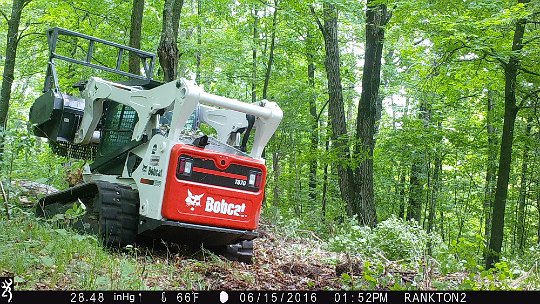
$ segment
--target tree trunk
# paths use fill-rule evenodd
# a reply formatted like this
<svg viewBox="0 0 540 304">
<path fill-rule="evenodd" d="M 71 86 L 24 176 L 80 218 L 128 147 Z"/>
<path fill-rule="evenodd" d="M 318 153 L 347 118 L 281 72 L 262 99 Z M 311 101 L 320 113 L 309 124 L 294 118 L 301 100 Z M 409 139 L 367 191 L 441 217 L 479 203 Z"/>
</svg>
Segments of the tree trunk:
<svg viewBox="0 0 540 304">
<path fill-rule="evenodd" d="M 520 59 L 516 54 L 520 52 L 523 46 L 522 41 L 525 29 L 526 21 L 523 19 L 518 19 L 513 39 L 512 50 L 509 61 L 504 67 L 505 81 L 505 105 L 503 129 L 500 151 L 497 183 L 492 217 L 491 234 L 486 261 L 486 268 L 491 268 L 499 261 L 501 252 L 504 232 L 504 217 L 511 165 L 511 160 L 514 126 L 518 110 L 516 103 L 516 80 Z M 521 3 L 525 3 L 529 0 L 517 0 Z"/>
<path fill-rule="evenodd" d="M 402 169 L 400 173 L 399 188 L 399 215 L 398 213 L 399 218 L 404 219 L 405 217 L 405 195 L 406 197 L 405 190 L 405 183 L 406 181 L 405 176 L 406 174 L 403 169 Z"/>
<path fill-rule="evenodd" d="M 322 200 L 322 213 L 323 221 L 326 217 L 327 195 L 328 181 L 328 162 L 324 163 L 323 175 L 323 179 Z M 325 144 L 325 152 L 328 153 L 329 149 L 329 145 L 330 141 L 328 137 L 327 138 Z M 539 230 L 540 232 L 540 227 Z"/>
<path fill-rule="evenodd" d="M 412 161 L 409 185 L 409 196 L 406 220 L 415 219 L 420 225 L 421 221 L 422 207 L 423 187 L 422 178 L 425 168 L 425 152 L 420 150 L 423 147 L 418 147 L 414 152 Z M 425 103 L 423 101 L 420 105 L 418 116 L 423 122 L 426 129 L 430 122 L 430 115 Z"/>
<path fill-rule="evenodd" d="M 435 220 L 438 196 L 440 188 L 440 174 L 442 170 L 442 164 L 443 160 L 441 156 L 437 155 L 435 159 L 433 172 L 431 194 L 429 205 L 428 215 L 427 232 L 430 233 L 432 232 L 435 225 Z M 443 125 L 439 122 L 438 128 L 441 129 Z"/>
<path fill-rule="evenodd" d="M 163 16 L 162 31 L 159 45 L 157 50 L 159 58 L 159 62 L 164 74 L 162 79 L 166 82 L 174 81 L 177 77 L 178 61 L 179 57 L 177 45 L 178 22 L 179 20 L 174 18 L 179 18 L 181 13 L 181 8 L 183 4 L 183 0 L 165 0 L 163 12 Z"/>
<path fill-rule="evenodd" d="M 274 59 L 275 38 L 276 36 L 277 17 L 278 7 L 278 0 L 274 0 L 274 9 L 272 25 L 271 40 L 270 45 L 269 56 L 266 70 L 264 83 L 262 97 L 263 99 L 267 99 L 267 94 L 272 67 Z"/>
<path fill-rule="evenodd" d="M 144 0 L 133 0 L 133 3 L 131 17 L 131 24 L 129 46 L 138 49 L 142 48 L 141 47 L 141 37 L 142 25 L 144 6 Z M 129 72 L 135 74 L 140 75 L 140 66 L 139 57 L 134 54 L 133 55 L 130 51 L 129 56 Z"/>
<path fill-rule="evenodd" d="M 257 58 L 258 24 L 258 19 L 257 10 L 254 10 L 253 15 L 254 20 L 253 21 L 253 39 L 252 62 L 252 82 L 251 95 L 252 103 L 256 102 L 257 100 L 256 96 L 257 68 Z"/>
<path fill-rule="evenodd" d="M 540 177 L 537 181 L 537 190 L 536 199 L 538 215 L 537 236 L 537 243 L 540 244 Z M 539 141 L 540 139 L 540 131 L 539 133 Z"/>
<path fill-rule="evenodd" d="M 526 204 L 528 183 L 527 176 L 529 157 L 529 146 L 527 143 L 531 134 L 532 120 L 529 116 L 525 130 L 525 135 L 526 141 L 524 145 L 523 151 L 523 155 L 521 173 L 520 189 L 518 203 L 518 212 L 516 220 L 517 222 L 517 230 L 518 252 L 523 253 L 526 241 L 525 225 L 526 219 L 525 208 Z"/>
<path fill-rule="evenodd" d="M 7 123 L 9 107 L 10 102 L 12 85 L 14 80 L 14 73 L 17 49 L 19 41 L 19 26 L 22 12 L 24 8 L 31 0 L 13 0 L 12 5 L 12 9 L 10 18 L 7 23 L 8 27 L 7 32 L 5 57 L 2 84 L 0 94 L 0 163 L 3 159 L 4 149 L 4 133 L 7 128 Z"/>
<path fill-rule="evenodd" d="M 491 91 L 488 91 L 487 106 L 487 119 L 486 126 L 488 139 L 487 148 L 487 152 L 488 156 L 485 183 L 483 210 L 484 224 L 484 239 L 486 242 L 486 248 L 489 248 L 489 244 L 491 223 L 491 215 L 493 206 L 494 190 L 496 179 L 496 137 L 495 139 L 496 133 L 493 125 L 494 107 L 494 102 Z M 486 256 L 487 250 L 484 250 L 484 259 Z"/>
<path fill-rule="evenodd" d="M 350 156 L 347 134 L 340 70 L 340 59 L 338 41 L 337 21 L 338 13 L 335 5 L 324 1 L 323 6 L 324 24 L 319 26 L 323 35 L 325 46 L 325 66 L 327 75 L 329 102 L 328 114 L 331 121 L 332 133 L 332 142 L 335 149 L 340 154 L 342 159 L 348 160 Z M 352 172 L 345 163 L 337 163 L 337 171 L 339 178 L 339 185 L 342 198 L 347 204 L 347 215 L 352 216 L 355 212 L 350 193 L 353 193 L 354 185 L 354 180 L 352 176 Z"/>
<path fill-rule="evenodd" d="M 308 67 L 307 75 L 309 88 L 310 92 L 307 97 L 309 104 L 309 110 L 311 117 L 310 151 L 309 168 L 309 198 L 311 201 L 315 201 L 317 196 L 317 172 L 318 164 L 316 156 L 319 142 L 318 119 L 316 104 L 317 96 L 315 92 L 315 71 L 313 38 L 308 28 L 306 43 L 306 52 Z"/>
<path fill-rule="evenodd" d="M 428 234 L 431 233 L 435 225 L 435 219 L 437 200 L 440 182 L 440 173 L 442 170 L 442 158 L 438 155 L 435 160 L 433 175 L 433 183 L 431 196 L 430 201 L 428 214 L 427 231 Z M 431 255 L 432 253 L 432 249 L 431 238 L 428 244 L 428 254 Z M 439 128 L 441 125 L 439 122 Z"/>
<path fill-rule="evenodd" d="M 173 36 L 175 37 L 175 41 L 177 41 L 178 37 L 179 27 L 179 23 L 184 2 L 184 0 L 175 0 L 173 8 Z"/>
<path fill-rule="evenodd" d="M 281 172 L 281 168 L 279 163 L 280 159 L 280 155 L 278 151 L 274 151 L 272 155 L 273 177 L 274 184 L 273 187 L 273 193 L 274 199 L 273 203 L 277 206 L 279 206 L 280 202 L 280 196 L 279 179 Z"/>
<path fill-rule="evenodd" d="M 374 4 L 375 0 L 368 0 L 366 12 L 366 42 L 363 73 L 362 80 L 362 92 L 358 107 L 356 131 L 357 140 L 361 144 L 356 146 L 355 153 L 364 155 L 363 159 L 356 171 L 356 194 L 354 197 L 354 208 L 360 216 L 361 223 L 373 227 L 377 223 L 373 184 L 373 153 L 375 145 L 375 133 L 378 128 L 378 117 L 380 117 L 381 107 L 379 100 L 379 94 L 382 52 L 384 39 L 384 28 L 390 19 L 390 15 L 387 10 L 386 5 L 382 4 Z"/>
<path fill-rule="evenodd" d="M 422 167 L 421 160 L 413 159 L 413 163 L 411 166 L 411 171 L 409 183 L 409 196 L 407 212 L 406 219 L 408 220 L 415 219 L 419 224 L 421 219 L 422 201 L 422 190 L 421 181 Z M 419 158 L 417 155 L 415 158 Z"/>
<path fill-rule="evenodd" d="M 537 190 L 536 197 L 537 209 L 538 213 L 537 238 L 537 243 L 540 244 L 540 175 L 537 175 L 536 186 L 536 192 Z M 537 144 L 540 143 L 540 132 L 537 132 L 537 142 L 536 155 L 540 155 L 540 146 Z"/>
<path fill-rule="evenodd" d="M 442 211 L 440 211 L 440 234 L 443 242 L 445 241 L 444 226 L 444 212 Z"/>
</svg>

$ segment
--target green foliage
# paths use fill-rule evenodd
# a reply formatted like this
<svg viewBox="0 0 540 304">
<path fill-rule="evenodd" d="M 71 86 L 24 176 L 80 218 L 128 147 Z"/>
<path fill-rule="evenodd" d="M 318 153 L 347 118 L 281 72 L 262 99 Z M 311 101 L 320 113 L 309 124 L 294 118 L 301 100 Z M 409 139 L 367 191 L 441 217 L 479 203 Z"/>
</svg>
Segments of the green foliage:
<svg viewBox="0 0 540 304">
<path fill-rule="evenodd" d="M 457 269 L 453 269 L 454 271 L 459 269 L 476 270 L 481 269 L 481 262 L 478 256 L 478 252 L 482 252 L 484 248 L 483 241 L 483 237 L 479 235 L 476 235 L 476 239 L 473 241 L 462 237 L 457 240 L 452 240 L 449 250 L 449 253 L 454 255 L 457 261 L 457 264 L 453 265 Z M 446 266 L 451 266 L 449 265 L 443 265 Z"/>
<path fill-rule="evenodd" d="M 407 222 L 394 216 L 382 222 L 372 229 L 368 227 L 358 225 L 357 220 L 353 218 L 339 228 L 335 236 L 329 240 L 329 247 L 333 250 L 344 252 L 353 253 L 374 257 L 381 255 L 391 260 L 403 260 L 418 263 L 425 254 L 429 241 L 436 251 L 442 247 L 441 239 L 434 235 L 429 235 L 420 227 L 414 222 Z"/>
<path fill-rule="evenodd" d="M 72 204 L 65 212 L 56 214 L 51 218 L 47 220 L 47 221 L 58 225 L 62 227 L 66 227 L 79 219 L 86 214 L 86 207 L 80 200 Z"/>
</svg>

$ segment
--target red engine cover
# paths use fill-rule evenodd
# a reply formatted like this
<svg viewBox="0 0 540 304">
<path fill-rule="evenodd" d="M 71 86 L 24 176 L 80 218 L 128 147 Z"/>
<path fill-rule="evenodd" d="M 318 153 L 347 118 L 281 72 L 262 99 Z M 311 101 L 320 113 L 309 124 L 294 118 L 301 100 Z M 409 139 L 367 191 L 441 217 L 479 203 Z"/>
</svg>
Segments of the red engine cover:
<svg viewBox="0 0 540 304">
<path fill-rule="evenodd" d="M 184 144 L 177 144 L 172 149 L 166 181 L 162 213 L 165 218 L 178 221 L 221 227 L 233 228 L 247 230 L 254 230 L 258 227 L 266 177 L 266 167 L 262 162 L 246 157 L 221 153 Z M 180 158 L 192 163 L 190 173 L 180 173 L 185 168 L 179 169 Z M 260 181 L 258 187 L 249 185 L 250 175 L 257 176 Z"/>
</svg>

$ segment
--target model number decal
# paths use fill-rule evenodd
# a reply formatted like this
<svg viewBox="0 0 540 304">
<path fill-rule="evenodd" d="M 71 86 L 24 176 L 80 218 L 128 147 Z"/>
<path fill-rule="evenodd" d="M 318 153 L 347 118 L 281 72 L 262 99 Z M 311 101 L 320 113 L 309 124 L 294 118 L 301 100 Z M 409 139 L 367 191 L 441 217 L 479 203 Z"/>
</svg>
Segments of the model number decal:
<svg viewBox="0 0 540 304">
<path fill-rule="evenodd" d="M 246 180 L 236 179 L 235 180 L 235 185 L 246 186 Z"/>
</svg>

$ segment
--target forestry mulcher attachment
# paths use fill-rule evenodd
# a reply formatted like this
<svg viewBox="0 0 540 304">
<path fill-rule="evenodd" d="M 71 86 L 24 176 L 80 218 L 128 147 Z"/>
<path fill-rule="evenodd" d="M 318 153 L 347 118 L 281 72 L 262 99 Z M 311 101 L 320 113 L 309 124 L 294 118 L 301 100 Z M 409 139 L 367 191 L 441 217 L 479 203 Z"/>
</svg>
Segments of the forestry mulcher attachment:
<svg viewBox="0 0 540 304">
<path fill-rule="evenodd" d="M 261 153 L 280 123 L 283 113 L 276 103 L 264 100 L 256 103 L 246 103 L 205 92 L 193 82 L 183 79 L 162 83 L 151 80 L 156 55 L 108 41 L 59 28 L 53 28 L 47 31 L 50 56 L 43 93 L 35 102 L 29 113 L 35 135 L 47 138 L 55 154 L 94 161 L 83 169 L 83 183 L 63 191 L 44 196 L 38 203 L 36 211 L 37 216 L 48 217 L 67 211 L 74 204 L 83 203 L 87 212 L 74 224 L 84 231 L 96 233 L 107 246 L 123 246 L 134 243 L 139 235 L 171 241 L 198 244 L 222 249 L 228 259 L 250 262 L 253 255 L 253 239 L 256 239 L 267 170 Z M 105 72 L 127 77 L 126 81 L 111 82 L 97 77 L 71 84 L 80 91 L 80 97 L 61 92 L 55 64 L 59 60 L 69 63 L 69 73 L 74 65 L 83 65 L 101 73 Z M 136 56 L 141 64 L 141 75 L 126 72 L 124 60 L 127 53 Z M 99 47 L 113 49 L 117 57 L 112 66 L 105 65 L 104 60 L 97 60 Z M 76 51 L 63 54 L 56 49 L 64 41 L 77 41 Z M 198 129 L 199 123 L 205 123 L 217 131 L 215 138 L 204 135 Z M 255 131 L 250 152 L 245 152 L 251 130 Z M 82 48 L 84 52 L 82 58 L 74 57 Z"/>
</svg>

